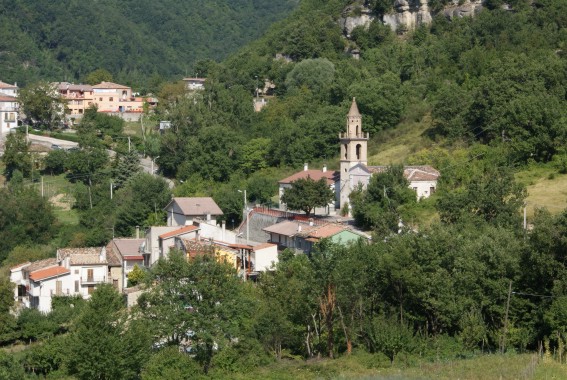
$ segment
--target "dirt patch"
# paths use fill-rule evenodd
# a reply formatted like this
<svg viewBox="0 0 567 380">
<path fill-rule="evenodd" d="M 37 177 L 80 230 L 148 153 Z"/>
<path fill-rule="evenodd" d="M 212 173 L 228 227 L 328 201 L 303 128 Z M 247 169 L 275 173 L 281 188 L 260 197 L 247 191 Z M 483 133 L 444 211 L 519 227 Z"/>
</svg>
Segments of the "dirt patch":
<svg viewBox="0 0 567 380">
<path fill-rule="evenodd" d="M 53 206 L 59 209 L 67 211 L 71 209 L 71 205 L 69 201 L 66 197 L 65 194 L 57 194 L 49 199 Z"/>
</svg>

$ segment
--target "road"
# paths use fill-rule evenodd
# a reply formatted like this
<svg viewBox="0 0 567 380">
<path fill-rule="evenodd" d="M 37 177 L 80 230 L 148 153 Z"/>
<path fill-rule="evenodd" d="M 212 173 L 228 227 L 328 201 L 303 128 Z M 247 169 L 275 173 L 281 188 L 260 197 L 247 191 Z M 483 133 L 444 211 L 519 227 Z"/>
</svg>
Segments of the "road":
<svg viewBox="0 0 567 380">
<path fill-rule="evenodd" d="M 55 144 L 65 149 L 67 149 L 78 146 L 78 143 L 65 140 L 58 139 L 50 137 L 34 135 L 30 134 L 29 138 L 31 142 L 49 147 Z M 158 176 L 158 166 L 154 163 L 153 167 L 154 171 L 152 174 L 152 161 L 149 157 L 140 158 L 140 164 L 144 172 Z M 168 184 L 171 190 L 174 186 L 174 182 L 168 178 L 162 177 Z M 116 154 L 116 152 L 112 150 L 107 150 L 110 157 L 114 157 Z M 0 154 L 4 152 L 0 152 Z"/>
</svg>

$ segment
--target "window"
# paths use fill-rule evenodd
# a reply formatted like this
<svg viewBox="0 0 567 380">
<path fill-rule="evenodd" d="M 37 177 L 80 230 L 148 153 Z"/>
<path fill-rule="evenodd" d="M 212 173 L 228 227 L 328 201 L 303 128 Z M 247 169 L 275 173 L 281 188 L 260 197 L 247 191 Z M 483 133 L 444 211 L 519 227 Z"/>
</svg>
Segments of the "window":
<svg viewBox="0 0 567 380">
<path fill-rule="evenodd" d="M 75 280 L 74 285 L 75 293 L 79 293 L 79 281 L 77 280 Z"/>
<path fill-rule="evenodd" d="M 56 282 L 56 295 L 62 295 L 62 281 L 58 280 Z"/>
<path fill-rule="evenodd" d="M 101 97 L 100 96 L 99 101 L 102 102 L 103 98 Z"/>
<path fill-rule="evenodd" d="M 113 101 L 113 97 L 111 97 L 110 96 L 109 101 Z"/>
<path fill-rule="evenodd" d="M 92 295 L 95 289 L 94 285 L 89 285 L 87 288 L 88 295 Z"/>
<path fill-rule="evenodd" d="M 356 156 L 357 160 L 360 160 L 361 158 L 361 146 L 362 145 L 358 144 L 356 146 Z"/>
<path fill-rule="evenodd" d="M 75 269 L 74 272 L 74 274 L 77 274 L 75 275 L 79 274 L 79 270 L 77 269 Z"/>
<path fill-rule="evenodd" d="M 118 279 L 113 279 L 113 284 L 112 284 L 114 288 L 118 289 Z"/>
<path fill-rule="evenodd" d="M 416 193 L 418 189 L 417 187 L 413 187 L 413 189 Z"/>
<path fill-rule="evenodd" d="M 344 146 L 344 152 L 345 150 L 344 157 L 346 160 L 347 158 L 348 150 L 348 146 L 346 143 Z"/>
<path fill-rule="evenodd" d="M 435 187 L 430 187 L 430 194 L 434 194 L 435 192 Z"/>
</svg>

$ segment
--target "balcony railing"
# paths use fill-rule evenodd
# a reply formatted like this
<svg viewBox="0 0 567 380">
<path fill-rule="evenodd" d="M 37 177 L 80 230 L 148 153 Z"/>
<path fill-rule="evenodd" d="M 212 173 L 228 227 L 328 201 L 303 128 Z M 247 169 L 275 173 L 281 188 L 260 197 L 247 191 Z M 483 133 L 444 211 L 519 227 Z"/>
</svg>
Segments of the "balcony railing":
<svg viewBox="0 0 567 380">
<path fill-rule="evenodd" d="M 340 132 L 339 134 L 339 138 L 342 139 L 369 139 L 369 133 L 367 132 L 362 132 L 351 134 L 350 134 L 347 132 Z"/>
<path fill-rule="evenodd" d="M 81 285 L 89 285 L 102 283 L 106 283 L 108 281 L 107 280 L 106 276 L 98 277 L 94 276 L 92 277 L 81 277 L 80 279 Z"/>
</svg>

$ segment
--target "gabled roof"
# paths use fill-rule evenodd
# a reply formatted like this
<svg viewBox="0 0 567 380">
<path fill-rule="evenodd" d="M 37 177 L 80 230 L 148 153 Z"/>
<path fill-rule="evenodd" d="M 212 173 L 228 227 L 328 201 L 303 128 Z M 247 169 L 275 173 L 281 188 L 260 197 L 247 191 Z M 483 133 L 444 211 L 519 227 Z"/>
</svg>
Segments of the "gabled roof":
<svg viewBox="0 0 567 380">
<path fill-rule="evenodd" d="M 56 87 L 60 90 L 82 91 L 92 91 L 93 87 L 94 86 L 82 84 L 75 84 L 67 82 L 55 82 L 54 84 L 58 86 Z"/>
<path fill-rule="evenodd" d="M 163 234 L 158 236 L 160 239 L 164 239 L 172 237 L 191 232 L 199 230 L 199 227 L 193 226 L 194 225 L 189 225 L 173 231 L 169 232 Z"/>
<path fill-rule="evenodd" d="M 100 83 L 91 87 L 94 89 L 130 89 L 130 87 L 118 84 L 111 82 L 106 82 L 104 81 Z"/>
<path fill-rule="evenodd" d="M 174 197 L 164 209 L 165 210 L 169 209 L 170 205 L 175 202 L 181 210 L 184 216 L 193 215 L 223 215 L 222 211 L 216 203 L 211 197 Z"/>
<path fill-rule="evenodd" d="M 104 247 L 88 247 L 86 248 L 63 248 L 57 250 L 57 256 L 58 260 L 63 260 L 68 257 L 70 265 L 89 265 L 104 264 L 108 264 L 107 259 L 101 259 L 101 252 Z"/>
<path fill-rule="evenodd" d="M 19 88 L 15 85 L 13 85 L 0 81 L 0 88 L 6 89 L 8 88 L 12 89 L 13 88 Z"/>
<path fill-rule="evenodd" d="M 312 178 L 314 181 L 318 181 L 323 178 L 326 179 L 327 185 L 332 185 L 340 180 L 338 171 L 329 171 L 317 170 L 309 169 L 298 172 L 286 178 L 279 181 L 280 184 L 288 184 L 300 179 Z"/>
<path fill-rule="evenodd" d="M 295 221 L 285 221 L 269 226 L 262 230 L 269 233 L 273 233 L 281 235 L 290 237 L 294 236 L 299 233 L 307 232 L 317 227 L 311 226 L 308 224 Z"/>
<path fill-rule="evenodd" d="M 70 273 L 70 270 L 60 266 L 53 266 L 48 268 L 37 270 L 30 273 L 29 278 L 34 281 L 41 281 L 50 278 L 68 274 Z"/>
<path fill-rule="evenodd" d="M 140 247 L 143 242 L 145 242 L 145 239 L 137 239 L 129 238 L 131 239 L 126 238 L 116 239 L 116 238 L 112 240 L 118 250 L 118 253 L 122 256 L 134 255 L 135 256 L 139 254 Z"/>
<path fill-rule="evenodd" d="M 321 238 L 325 238 L 333 236 L 343 231 L 347 230 L 349 229 L 345 226 L 337 224 L 330 224 L 332 223 L 316 227 L 304 233 L 302 231 L 301 235 L 304 236 L 321 239 Z"/>
<path fill-rule="evenodd" d="M 428 165 L 422 165 L 420 166 L 404 166 L 404 175 L 408 181 L 434 181 L 438 179 L 440 175 L 439 171 Z M 367 166 L 368 170 L 373 173 L 381 173 L 386 171 L 388 167 L 386 166 Z"/>
<path fill-rule="evenodd" d="M 49 259 L 45 259 L 32 262 L 29 266 L 25 267 L 24 271 L 31 272 L 41 269 L 57 265 L 57 259 L 55 258 L 47 258 Z"/>
<path fill-rule="evenodd" d="M 356 101 L 354 97 L 353 98 L 352 102 L 348 115 L 348 117 L 361 117 L 361 115 L 358 109 Z"/>
</svg>

